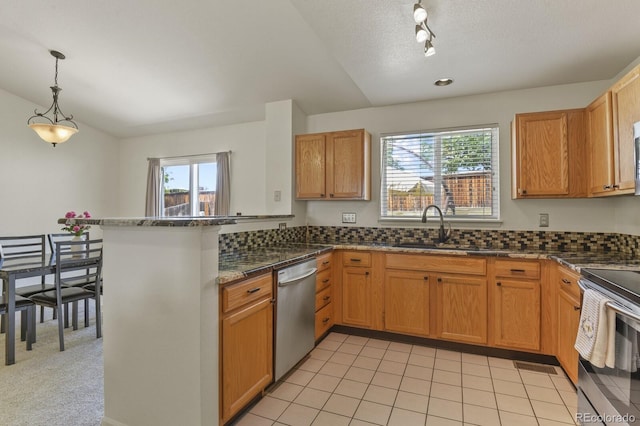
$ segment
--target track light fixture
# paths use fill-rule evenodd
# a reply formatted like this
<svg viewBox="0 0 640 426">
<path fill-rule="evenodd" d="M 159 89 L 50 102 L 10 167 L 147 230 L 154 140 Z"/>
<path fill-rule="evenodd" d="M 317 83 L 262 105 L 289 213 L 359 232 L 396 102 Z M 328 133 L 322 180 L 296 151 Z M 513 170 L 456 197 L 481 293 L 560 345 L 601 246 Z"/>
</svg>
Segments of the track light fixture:
<svg viewBox="0 0 640 426">
<path fill-rule="evenodd" d="M 414 10 L 413 15 L 416 23 L 415 30 L 416 41 L 420 43 L 425 43 L 425 47 L 424 52 L 427 57 L 435 54 L 435 48 L 433 45 L 433 40 L 436 36 L 427 24 L 428 13 L 421 3 L 422 0 L 418 0 L 420 1 L 414 5 Z"/>
<path fill-rule="evenodd" d="M 78 126 L 73 120 L 73 115 L 65 116 L 58 106 L 58 97 L 59 93 L 62 89 L 57 85 L 58 69 L 58 60 L 64 60 L 66 55 L 51 49 L 50 54 L 56 58 L 54 85 L 50 87 L 53 94 L 53 102 L 49 109 L 43 113 L 38 113 L 36 109 L 33 116 L 28 119 L 28 126 L 35 131 L 41 139 L 56 146 L 56 144 L 65 142 L 73 135 L 78 132 Z M 51 118 L 46 116 L 50 111 L 54 117 Z M 60 124 L 65 123 L 66 125 Z"/>
</svg>

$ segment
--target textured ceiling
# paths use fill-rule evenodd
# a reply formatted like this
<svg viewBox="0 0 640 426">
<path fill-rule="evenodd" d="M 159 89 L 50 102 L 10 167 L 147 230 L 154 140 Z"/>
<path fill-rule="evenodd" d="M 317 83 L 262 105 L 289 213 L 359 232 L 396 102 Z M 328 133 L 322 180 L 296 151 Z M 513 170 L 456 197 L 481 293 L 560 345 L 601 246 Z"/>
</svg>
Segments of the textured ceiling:
<svg viewBox="0 0 640 426">
<path fill-rule="evenodd" d="M 640 0 L 539 0 L 522 2 L 511 0 L 423 0 L 429 14 L 429 24 L 435 34 L 436 55 L 425 59 L 422 46 L 415 42 L 411 0 L 255 0 L 247 3 L 236 0 L 113 0 L 106 2 L 67 0 L 48 2 L 32 0 L 2 0 L 0 8 L 0 88 L 48 108 L 55 61 L 47 51 L 56 48 L 68 57 L 59 64 L 60 105 L 65 113 L 117 137 L 123 137 L 264 119 L 264 103 L 293 98 L 304 112 L 312 114 L 522 88 L 610 79 L 640 55 Z M 449 76 L 456 82 L 450 87 L 436 88 L 432 81 Z"/>
</svg>

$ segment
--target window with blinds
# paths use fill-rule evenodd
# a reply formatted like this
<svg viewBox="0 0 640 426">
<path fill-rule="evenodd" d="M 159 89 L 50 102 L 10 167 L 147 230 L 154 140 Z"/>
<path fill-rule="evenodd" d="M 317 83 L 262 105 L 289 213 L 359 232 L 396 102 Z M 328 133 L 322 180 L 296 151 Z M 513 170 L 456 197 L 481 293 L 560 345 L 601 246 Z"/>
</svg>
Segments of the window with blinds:
<svg viewBox="0 0 640 426">
<path fill-rule="evenodd" d="M 419 218 L 426 207 L 433 204 L 439 207 L 447 218 L 476 219 L 499 219 L 498 124 L 481 127 L 465 128 L 383 135 L 381 139 L 381 218 Z M 429 209 L 430 214 L 436 214 L 435 209 Z"/>
</svg>

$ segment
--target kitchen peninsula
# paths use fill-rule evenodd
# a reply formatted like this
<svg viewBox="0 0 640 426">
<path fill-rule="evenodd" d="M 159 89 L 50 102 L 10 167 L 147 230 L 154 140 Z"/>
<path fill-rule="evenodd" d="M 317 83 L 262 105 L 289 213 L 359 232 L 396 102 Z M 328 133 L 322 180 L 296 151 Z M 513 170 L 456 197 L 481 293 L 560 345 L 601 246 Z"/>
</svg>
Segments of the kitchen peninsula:
<svg viewBox="0 0 640 426">
<path fill-rule="evenodd" d="M 218 232 L 221 225 L 236 223 L 236 218 L 136 218 L 84 219 L 81 223 L 101 226 L 105 245 L 103 275 L 105 283 L 104 300 L 106 320 L 104 324 L 104 385 L 105 413 L 102 425 L 216 424 L 218 420 L 218 296 L 216 284 L 218 269 Z"/>
</svg>

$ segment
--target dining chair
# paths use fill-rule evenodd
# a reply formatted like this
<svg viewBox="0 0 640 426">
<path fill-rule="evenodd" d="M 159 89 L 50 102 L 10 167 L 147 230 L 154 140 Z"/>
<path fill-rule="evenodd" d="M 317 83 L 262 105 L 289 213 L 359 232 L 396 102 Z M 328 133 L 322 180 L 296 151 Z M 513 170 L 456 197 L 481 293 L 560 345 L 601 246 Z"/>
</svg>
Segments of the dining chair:
<svg viewBox="0 0 640 426">
<path fill-rule="evenodd" d="M 96 329 L 96 337 L 101 338 L 101 318 L 100 291 L 102 267 L 102 239 L 95 240 L 71 241 L 61 241 L 55 242 L 55 261 L 56 267 L 54 285 L 55 289 L 31 295 L 30 299 L 38 305 L 51 307 L 57 310 L 57 316 L 59 332 L 60 351 L 64 351 L 64 326 L 62 309 L 65 304 L 72 303 L 72 326 L 75 331 L 78 327 L 78 301 L 91 299 L 95 299 Z M 82 279 L 86 284 L 95 283 L 97 291 L 91 291 L 76 285 L 68 287 L 69 283 L 77 283 Z M 85 328 L 89 325 L 87 316 L 85 316 Z M 80 247 L 81 251 L 75 251 L 73 247 Z"/>
<path fill-rule="evenodd" d="M 45 245 L 45 234 L 33 234 L 35 235 L 11 236 L 6 236 L 0 237 L 0 259 L 12 259 L 18 262 L 27 264 L 36 261 L 40 261 L 44 262 L 46 258 Z M 42 276 L 39 284 L 35 284 L 16 287 L 16 295 L 26 298 L 36 293 L 53 289 L 53 284 L 46 282 L 46 277 Z M 44 322 L 44 307 L 41 307 L 40 314 L 40 322 Z M 5 325 L 3 315 L 0 327 L 0 331 L 4 333 Z M 3 285 L 2 293 L 4 294 L 6 290 Z"/>
<path fill-rule="evenodd" d="M 53 256 L 56 251 L 56 242 L 67 242 L 75 240 L 75 235 L 68 232 L 63 233 L 51 233 L 47 235 L 48 245 Z M 79 286 L 81 287 L 87 284 L 85 281 L 79 280 L 76 282 L 70 279 L 65 281 L 67 286 Z M 69 307 L 67 303 L 64 308 L 64 322 L 65 328 L 69 328 Z M 89 310 L 89 304 L 87 299 L 84 303 L 85 321 L 88 324 Z M 90 239 L 90 235 L 88 231 L 84 231 L 80 237 L 81 240 L 85 241 Z M 61 250 L 70 250 L 70 246 L 63 245 Z"/>
<path fill-rule="evenodd" d="M 32 350 L 32 345 L 35 341 L 35 331 L 36 333 L 35 325 L 36 321 L 35 316 L 35 304 L 30 299 L 15 295 L 15 311 L 21 311 L 21 341 L 26 341 L 26 346 L 27 350 Z M 0 296 L 0 315 L 4 316 L 7 311 L 7 302 L 5 296 Z"/>
</svg>

